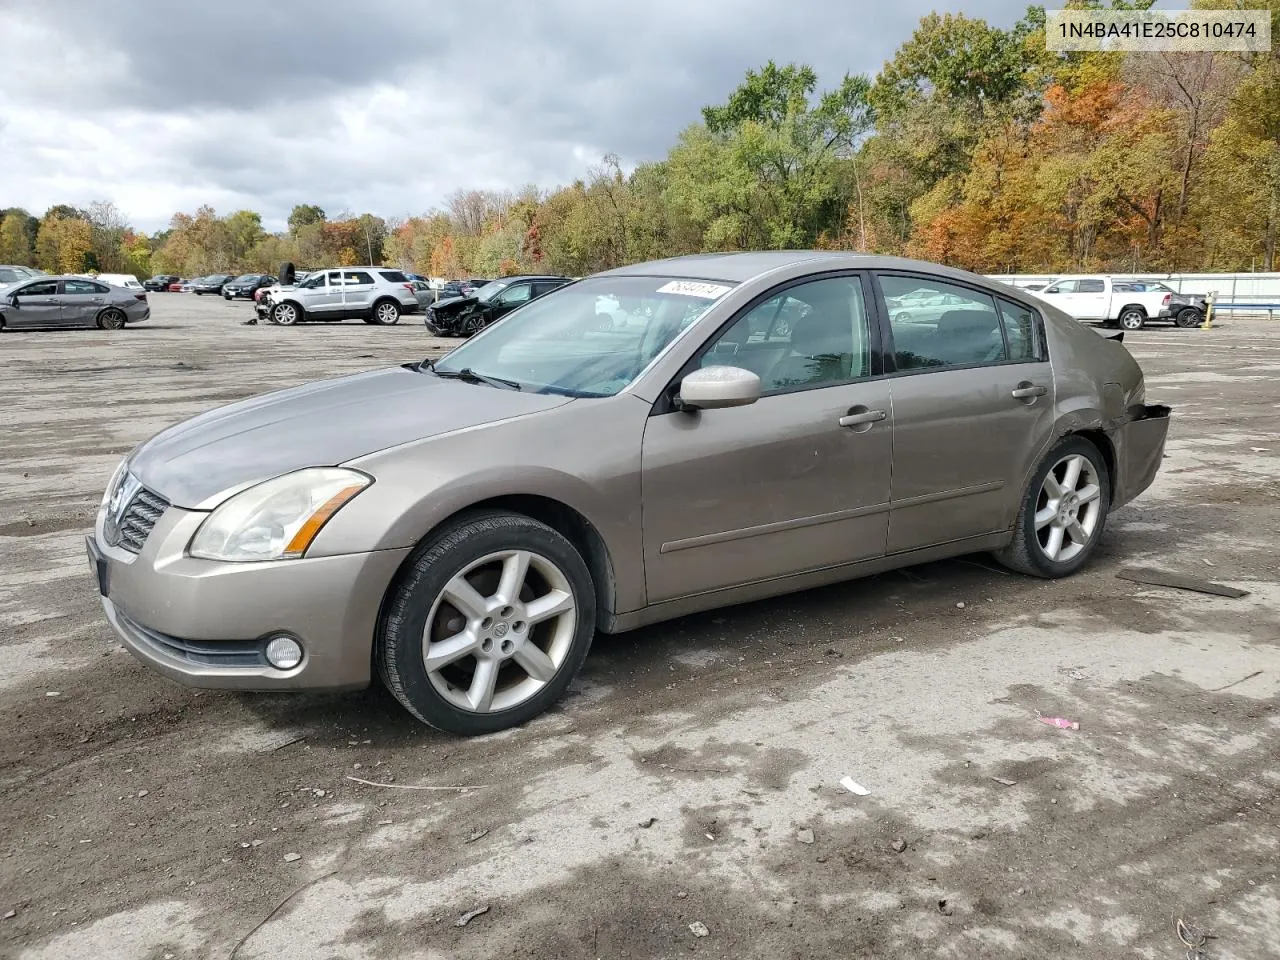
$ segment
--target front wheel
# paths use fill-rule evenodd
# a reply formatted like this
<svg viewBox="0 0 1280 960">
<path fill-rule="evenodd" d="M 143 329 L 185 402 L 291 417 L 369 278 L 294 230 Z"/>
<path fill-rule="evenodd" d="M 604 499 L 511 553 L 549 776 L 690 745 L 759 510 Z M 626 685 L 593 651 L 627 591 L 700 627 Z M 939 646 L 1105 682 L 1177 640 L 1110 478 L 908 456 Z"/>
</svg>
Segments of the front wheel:
<svg viewBox="0 0 1280 960">
<path fill-rule="evenodd" d="M 393 592 L 381 625 L 377 649 L 379 672 L 390 691 L 411 714 L 432 727 L 459 735 L 479 735 L 518 726 L 546 711 L 562 697 L 587 655 L 595 630 L 594 587 L 585 561 L 570 541 L 550 526 L 516 513 L 480 513 L 458 519 L 422 545 Z"/>
<path fill-rule="evenodd" d="M 276 305 L 271 312 L 271 317 L 274 323 L 285 326 L 296 324 L 300 318 L 300 311 L 293 303 L 285 302 Z"/>
<path fill-rule="evenodd" d="M 1140 308 L 1126 308 L 1120 315 L 1118 319 L 1121 327 L 1126 330 L 1138 330 L 1144 327 L 1146 320 L 1146 315 Z"/>
<path fill-rule="evenodd" d="M 1039 466 L 1025 495 L 1016 520 L 1011 544 L 995 556 L 1002 564 L 1018 572 L 1046 578 L 1060 578 L 1072 574 L 1087 562 L 1102 535 L 1110 507 L 1110 478 L 1106 462 L 1095 445 L 1083 437 L 1067 437 L 1052 449 Z"/>
<path fill-rule="evenodd" d="M 393 325 L 397 323 L 401 314 L 400 305 L 393 301 L 386 300 L 378 302 L 374 307 L 373 312 L 374 322 L 379 325 Z"/>
</svg>

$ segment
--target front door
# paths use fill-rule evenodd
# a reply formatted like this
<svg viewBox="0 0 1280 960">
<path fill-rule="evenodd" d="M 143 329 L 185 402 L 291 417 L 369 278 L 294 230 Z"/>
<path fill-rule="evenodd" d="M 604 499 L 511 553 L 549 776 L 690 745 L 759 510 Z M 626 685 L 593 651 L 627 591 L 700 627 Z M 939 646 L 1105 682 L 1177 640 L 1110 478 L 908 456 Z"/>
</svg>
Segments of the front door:
<svg viewBox="0 0 1280 960">
<path fill-rule="evenodd" d="M 62 291 L 59 297 L 61 310 L 60 315 L 60 324 L 66 326 L 94 325 L 99 312 L 105 307 L 109 289 L 102 284 L 87 280 L 67 279 L 62 282 Z"/>
<path fill-rule="evenodd" d="M 893 503 L 889 522 L 888 551 L 896 553 L 1006 530 L 1013 523 L 1026 476 L 1046 446 L 1053 426 L 1054 383 L 1037 314 L 1016 303 L 974 288 L 911 276 L 882 274 L 877 279 L 886 298 L 904 286 L 927 283 L 960 300 L 961 305 L 939 316 L 934 324 L 902 324 L 889 317 L 896 371 L 891 380 L 894 460 Z"/>
<path fill-rule="evenodd" d="M 14 298 L 17 309 L 8 310 L 7 323 L 13 327 L 55 327 L 60 325 L 61 313 L 57 279 L 30 283 L 16 291 Z"/>
<path fill-rule="evenodd" d="M 307 314 L 317 320 L 330 320 L 340 318 L 343 310 L 343 291 L 340 271 L 326 271 L 309 277 L 298 287 L 297 294 Z"/>
<path fill-rule="evenodd" d="M 885 552 L 891 476 L 892 430 L 888 381 L 874 377 L 877 331 L 868 321 L 869 288 L 858 274 L 844 274 L 793 285 L 752 308 L 706 345 L 684 372 L 701 366 L 732 365 L 749 369 L 761 376 L 761 398 L 749 406 L 692 412 L 654 410 L 646 425 L 642 450 L 643 534 L 647 590 L 650 603 L 880 556 Z M 786 326 L 773 323 L 780 310 L 795 320 Z"/>
<path fill-rule="evenodd" d="M 510 285 L 498 293 L 491 301 L 488 322 L 492 323 L 502 316 L 529 301 L 532 295 L 532 285 L 528 282 L 517 282 Z"/>
</svg>

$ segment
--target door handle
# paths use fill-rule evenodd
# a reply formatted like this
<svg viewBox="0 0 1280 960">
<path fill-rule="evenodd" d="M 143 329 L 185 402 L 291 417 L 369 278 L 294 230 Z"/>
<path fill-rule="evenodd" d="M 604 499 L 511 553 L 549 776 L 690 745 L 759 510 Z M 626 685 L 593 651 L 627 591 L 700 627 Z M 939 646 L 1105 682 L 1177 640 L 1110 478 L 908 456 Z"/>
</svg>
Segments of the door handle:
<svg viewBox="0 0 1280 960">
<path fill-rule="evenodd" d="M 1025 382 L 1011 391 L 1011 396 L 1018 399 L 1025 399 L 1043 396 L 1047 393 L 1047 387 L 1040 385 L 1035 385 Z"/>
<path fill-rule="evenodd" d="M 877 422 L 886 419 L 886 413 L 881 410 L 864 410 L 860 412 L 848 414 L 839 418 L 838 424 L 843 427 L 850 427 Z"/>
</svg>

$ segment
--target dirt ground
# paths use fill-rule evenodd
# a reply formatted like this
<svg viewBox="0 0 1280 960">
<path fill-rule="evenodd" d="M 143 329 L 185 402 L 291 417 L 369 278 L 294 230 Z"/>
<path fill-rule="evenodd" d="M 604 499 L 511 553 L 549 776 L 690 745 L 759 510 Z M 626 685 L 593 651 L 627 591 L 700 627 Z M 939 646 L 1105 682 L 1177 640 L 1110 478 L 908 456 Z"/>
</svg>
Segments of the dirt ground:
<svg viewBox="0 0 1280 960">
<path fill-rule="evenodd" d="M 1042 582 L 1001 572 L 980 555 L 599 639 L 569 699 L 526 728 L 468 741 L 423 729 L 380 690 L 324 697 L 191 692 L 142 668 L 114 639 L 99 609 L 82 539 L 118 457 L 158 429 L 223 402 L 325 376 L 419 358 L 445 348 L 408 317 L 396 328 L 239 326 L 252 308 L 191 295 L 153 294 L 154 319 L 132 330 L 0 334 L 0 957 L 22 960 L 249 958 L 853 958 L 1185 957 L 1175 920 L 1209 932 L 1204 957 L 1280 958 L 1280 563 L 1280 323 L 1235 320 L 1206 331 L 1151 328 L 1125 338 L 1148 372 L 1149 397 L 1175 406 L 1168 457 L 1156 487 L 1112 517 L 1100 556 L 1067 582 Z M 1125 564 L 1151 565 L 1245 588 L 1240 600 L 1146 586 L 1115 577 Z M 1074 732 L 1038 723 L 1037 713 L 1078 719 Z M 870 790 L 864 797 L 840 786 L 846 776 Z"/>
</svg>

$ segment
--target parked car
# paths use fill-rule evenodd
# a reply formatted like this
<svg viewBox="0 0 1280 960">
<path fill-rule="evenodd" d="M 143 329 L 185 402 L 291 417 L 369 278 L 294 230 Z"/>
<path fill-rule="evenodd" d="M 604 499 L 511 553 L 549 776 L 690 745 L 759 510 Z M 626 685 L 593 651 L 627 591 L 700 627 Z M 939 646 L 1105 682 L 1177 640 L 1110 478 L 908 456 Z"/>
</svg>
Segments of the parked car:
<svg viewBox="0 0 1280 960">
<path fill-rule="evenodd" d="M 46 328 L 86 326 L 112 330 L 149 319 L 150 311 L 146 293 L 84 277 L 65 275 L 28 278 L 0 288 L 0 329 Z"/>
<path fill-rule="evenodd" d="M 683 615 L 963 554 L 989 550 L 1014 571 L 1046 578 L 1068 577 L 1086 564 L 1101 542 L 1109 512 L 1145 491 L 1161 466 L 1171 409 L 1147 403 L 1143 372 L 1118 335 L 1104 336 L 1034 297 L 968 272 L 904 259 L 833 252 L 775 251 L 677 258 L 617 268 L 553 290 L 486 328 L 444 357 L 321 381 L 240 401 L 163 430 L 127 455 L 108 483 L 87 548 L 105 615 L 129 649 L 150 668 L 191 686 L 248 690 L 358 689 L 378 676 L 417 719 L 455 734 L 481 734 L 520 725 L 560 700 L 598 633 L 616 633 Z M 966 301 L 931 325 L 893 322 L 877 299 L 925 287 Z M 647 325 L 598 332 L 597 305 L 605 296 L 643 304 Z M 772 333 L 771 314 L 793 300 L 801 317 L 786 334 Z"/>
<path fill-rule="evenodd" d="M 142 283 L 132 274 L 100 273 L 96 274 L 80 274 L 76 276 L 97 280 L 103 283 L 132 290 L 136 292 L 144 290 Z"/>
<path fill-rule="evenodd" d="M 48 276 L 43 272 L 34 268 L 18 265 L 0 265 L 0 286 L 39 276 Z"/>
<path fill-rule="evenodd" d="M 194 291 L 197 295 L 212 294 L 222 294 L 225 284 L 237 278 L 233 275 L 225 274 L 216 274 L 197 279 L 194 285 Z"/>
<path fill-rule="evenodd" d="M 492 281 L 467 296 L 438 301 L 427 307 L 424 324 L 430 332 L 438 336 L 469 337 L 514 309 L 555 289 L 571 282 L 568 277 L 536 275 L 508 277 Z"/>
<path fill-rule="evenodd" d="M 222 289 L 222 295 L 226 300 L 241 299 L 255 299 L 254 295 L 256 291 L 270 286 L 276 283 L 276 278 L 266 274 L 245 274 L 236 277 L 225 284 Z"/>
<path fill-rule="evenodd" d="M 1170 322 L 1180 326 L 1193 326 L 1202 321 L 1203 315 L 1190 298 L 1176 293 L 1163 284 L 1128 280 L 1114 280 L 1109 276 L 1059 277 L 1038 291 L 1032 291 L 1032 295 L 1051 303 L 1078 320 L 1103 322 L 1103 326 L 1137 330 L 1154 321 Z"/>
<path fill-rule="evenodd" d="M 185 280 L 180 283 L 178 287 L 179 292 L 188 293 L 194 292 L 196 284 L 204 278 L 195 278 L 193 279 Z"/>
<path fill-rule="evenodd" d="M 168 285 L 167 292 L 181 292 L 184 286 L 191 281 L 184 279 L 178 279 Z"/>
<path fill-rule="evenodd" d="M 898 297 L 886 298 L 886 304 L 892 317 L 899 322 L 922 322 L 933 323 L 943 314 L 964 305 L 964 300 L 953 295 L 937 293 L 928 289 L 917 289 L 905 293 Z"/>
<path fill-rule="evenodd" d="M 293 286 L 273 285 L 254 305 L 260 319 L 269 319 L 276 324 L 289 325 L 307 321 L 336 322 L 348 319 L 361 319 L 368 323 L 389 325 L 397 323 L 401 315 L 418 313 L 421 308 L 414 287 L 401 271 L 376 266 L 355 266 L 317 271 Z"/>
<path fill-rule="evenodd" d="M 143 282 L 144 290 L 148 292 L 164 292 L 169 290 L 172 284 L 182 279 L 176 275 L 156 275 Z"/>
</svg>

